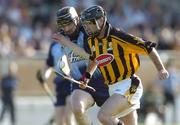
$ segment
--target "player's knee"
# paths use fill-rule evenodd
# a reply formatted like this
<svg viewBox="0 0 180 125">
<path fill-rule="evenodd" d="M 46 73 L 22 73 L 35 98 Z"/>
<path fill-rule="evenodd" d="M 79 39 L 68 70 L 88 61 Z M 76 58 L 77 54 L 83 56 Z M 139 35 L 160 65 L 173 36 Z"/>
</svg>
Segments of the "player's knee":
<svg viewBox="0 0 180 125">
<path fill-rule="evenodd" d="M 85 111 L 84 110 L 79 108 L 78 110 L 77 107 L 74 111 L 75 116 L 78 117 L 82 117 L 84 115 Z"/>
<path fill-rule="evenodd" d="M 104 112 L 100 110 L 98 113 L 97 117 L 101 123 L 106 123 L 106 122 L 108 119 L 108 115 Z"/>
<path fill-rule="evenodd" d="M 85 111 L 82 105 L 80 104 L 75 104 L 77 105 L 72 105 L 72 109 L 74 114 L 77 116 L 82 116 L 85 112 Z"/>
</svg>

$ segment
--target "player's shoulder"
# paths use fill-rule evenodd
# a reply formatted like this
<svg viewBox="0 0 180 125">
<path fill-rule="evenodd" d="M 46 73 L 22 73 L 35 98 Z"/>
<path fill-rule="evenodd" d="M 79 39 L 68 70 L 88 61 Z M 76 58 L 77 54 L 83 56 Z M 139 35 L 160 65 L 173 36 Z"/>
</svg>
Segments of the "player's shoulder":
<svg viewBox="0 0 180 125">
<path fill-rule="evenodd" d="M 133 38 L 134 36 L 126 32 L 122 29 L 114 27 L 113 27 L 110 33 L 111 37 L 125 40 L 125 41 Z"/>
<path fill-rule="evenodd" d="M 52 41 L 50 45 L 50 50 L 54 49 L 54 48 L 58 49 L 63 48 L 63 45 L 62 45 L 55 41 Z"/>
<path fill-rule="evenodd" d="M 120 28 L 114 27 L 112 26 L 110 34 L 115 36 L 119 36 L 120 34 L 120 36 L 126 34 L 124 30 Z"/>
</svg>

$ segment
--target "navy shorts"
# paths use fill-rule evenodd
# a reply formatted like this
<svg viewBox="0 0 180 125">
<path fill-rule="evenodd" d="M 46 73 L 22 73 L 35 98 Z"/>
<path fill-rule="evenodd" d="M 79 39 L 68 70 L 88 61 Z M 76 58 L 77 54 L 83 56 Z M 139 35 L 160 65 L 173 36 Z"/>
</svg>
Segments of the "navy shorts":
<svg viewBox="0 0 180 125">
<path fill-rule="evenodd" d="M 66 103 L 66 97 L 70 95 L 72 91 L 72 83 L 68 80 L 63 79 L 62 81 L 62 77 L 60 80 L 60 78 L 56 78 L 54 81 L 55 85 L 56 99 L 56 101 L 54 105 L 57 106 L 64 106 Z"/>
<path fill-rule="evenodd" d="M 109 94 L 109 89 L 107 85 L 105 84 L 104 83 L 104 79 L 101 77 L 97 77 L 99 78 L 92 78 L 89 83 L 88 85 L 96 89 L 96 91 L 94 92 L 91 90 L 87 88 L 86 89 L 82 89 L 78 86 L 80 85 L 74 84 L 73 85 L 73 89 L 80 89 L 85 91 L 89 93 L 93 98 L 98 107 L 102 106 L 107 99 L 107 97 L 108 99 L 110 95 Z"/>
</svg>

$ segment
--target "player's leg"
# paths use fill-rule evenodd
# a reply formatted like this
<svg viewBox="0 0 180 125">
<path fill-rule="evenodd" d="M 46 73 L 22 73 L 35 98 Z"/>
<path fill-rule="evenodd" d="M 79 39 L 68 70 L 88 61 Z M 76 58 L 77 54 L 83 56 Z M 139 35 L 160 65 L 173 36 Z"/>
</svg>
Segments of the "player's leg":
<svg viewBox="0 0 180 125">
<path fill-rule="evenodd" d="M 66 105 L 66 100 L 69 95 L 70 95 L 72 87 L 71 86 L 71 82 L 70 82 L 67 80 L 61 81 L 61 79 L 62 78 L 58 77 L 54 80 L 56 87 L 55 86 L 56 90 L 55 88 L 56 92 L 56 96 L 55 109 L 55 120 L 57 124 L 58 125 L 68 125 L 66 121 L 66 119 L 68 116 L 64 114 L 68 114 L 66 108 L 67 110 Z"/>
<path fill-rule="evenodd" d="M 128 79 L 114 85 L 113 87 L 115 88 L 113 91 L 114 94 L 104 103 L 100 110 L 98 114 L 98 118 L 103 124 L 104 125 L 118 125 L 118 119 L 114 116 L 120 115 L 121 117 L 124 116 L 124 122 L 127 122 L 126 121 L 125 118 L 129 120 L 129 123 L 131 123 L 131 125 L 136 125 L 137 121 L 137 117 L 133 111 L 138 108 L 139 108 L 139 103 L 140 98 L 142 95 L 142 85 L 140 79 L 134 79 L 136 80 Z M 127 124 L 125 123 L 125 125 Z M 136 84 L 137 83 L 139 84 Z"/>
<path fill-rule="evenodd" d="M 59 125 L 76 125 L 75 119 L 71 109 L 69 109 L 69 105 L 67 108 L 67 104 L 66 106 L 61 106 L 54 108 L 56 109 L 55 113 L 56 111 L 55 116 L 56 124 Z"/>
<path fill-rule="evenodd" d="M 118 125 L 119 120 L 115 117 L 113 116 L 115 116 L 120 112 L 121 112 L 125 109 L 129 108 L 130 106 L 130 105 L 125 97 L 119 94 L 113 94 L 112 96 L 107 99 L 107 100 L 102 106 L 98 113 L 98 118 L 103 125 Z"/>
<path fill-rule="evenodd" d="M 78 124 L 81 125 L 91 125 L 91 121 L 90 123 L 88 116 L 86 114 L 86 110 L 91 107 L 94 103 L 94 100 L 92 96 L 87 92 L 83 90 L 77 89 L 73 91 L 71 97 L 71 103 L 72 109 L 73 111 Z"/>
<path fill-rule="evenodd" d="M 66 118 L 64 114 L 65 114 L 66 110 L 66 99 L 67 95 L 66 94 L 58 93 L 56 97 L 55 110 L 55 121 L 57 125 L 66 125 Z"/>
<path fill-rule="evenodd" d="M 66 121 L 67 125 L 76 125 L 76 122 L 74 114 L 72 111 L 71 104 L 71 95 L 67 97 L 66 100 L 66 105 L 65 114 L 64 114 L 66 118 Z"/>
<path fill-rule="evenodd" d="M 55 109 L 55 120 L 57 125 L 66 125 L 66 120 L 64 115 L 65 113 L 65 106 L 56 106 Z"/>
<path fill-rule="evenodd" d="M 138 116 L 136 110 L 135 110 L 131 112 L 125 116 L 120 119 L 124 122 L 125 125 L 138 125 Z"/>
</svg>

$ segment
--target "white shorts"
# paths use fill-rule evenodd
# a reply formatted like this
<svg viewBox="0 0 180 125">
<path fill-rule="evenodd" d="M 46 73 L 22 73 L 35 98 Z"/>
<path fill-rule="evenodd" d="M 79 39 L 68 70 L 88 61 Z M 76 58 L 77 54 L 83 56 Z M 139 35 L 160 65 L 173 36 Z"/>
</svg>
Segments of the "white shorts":
<svg viewBox="0 0 180 125">
<path fill-rule="evenodd" d="M 135 89 L 134 93 L 130 93 L 130 89 L 132 80 L 130 78 L 126 79 L 122 81 L 120 81 L 110 86 L 109 90 L 111 95 L 114 94 L 119 94 L 125 96 L 130 104 L 133 105 L 130 108 L 126 109 L 117 116 L 122 117 L 139 108 L 140 108 L 140 99 L 142 96 L 143 92 L 143 88 L 141 80 L 138 77 L 139 81 L 139 84 L 137 88 L 138 89 Z"/>
</svg>

